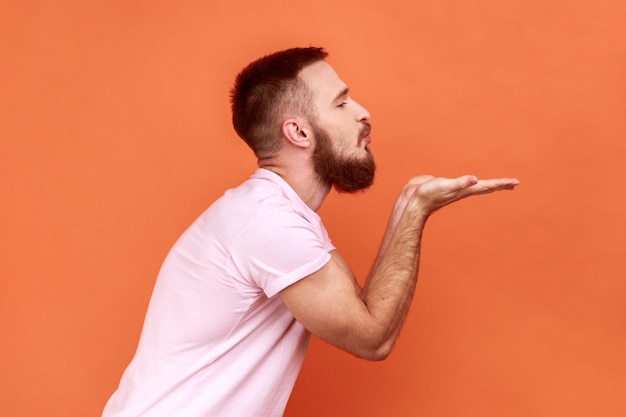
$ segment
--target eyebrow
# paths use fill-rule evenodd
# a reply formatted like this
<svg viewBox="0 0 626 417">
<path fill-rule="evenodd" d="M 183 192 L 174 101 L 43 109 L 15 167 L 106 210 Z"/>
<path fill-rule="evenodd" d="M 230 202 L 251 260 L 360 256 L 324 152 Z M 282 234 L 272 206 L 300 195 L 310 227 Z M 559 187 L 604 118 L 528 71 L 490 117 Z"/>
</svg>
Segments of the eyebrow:
<svg viewBox="0 0 626 417">
<path fill-rule="evenodd" d="M 337 101 L 341 98 L 348 95 L 349 91 L 349 89 L 350 88 L 346 87 L 336 95 L 332 101 L 332 103 L 336 102 Z"/>
</svg>

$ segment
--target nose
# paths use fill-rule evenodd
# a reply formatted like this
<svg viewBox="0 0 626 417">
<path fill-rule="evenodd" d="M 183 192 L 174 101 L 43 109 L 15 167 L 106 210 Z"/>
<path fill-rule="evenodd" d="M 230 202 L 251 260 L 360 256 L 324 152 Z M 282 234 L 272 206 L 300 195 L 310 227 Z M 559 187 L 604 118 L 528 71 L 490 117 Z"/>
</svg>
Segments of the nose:
<svg viewBox="0 0 626 417">
<path fill-rule="evenodd" d="M 370 115 L 366 108 L 359 104 L 358 102 L 354 101 L 355 107 L 356 108 L 355 112 L 357 119 L 357 121 L 361 122 L 364 121 L 369 121 L 370 117 Z"/>
</svg>

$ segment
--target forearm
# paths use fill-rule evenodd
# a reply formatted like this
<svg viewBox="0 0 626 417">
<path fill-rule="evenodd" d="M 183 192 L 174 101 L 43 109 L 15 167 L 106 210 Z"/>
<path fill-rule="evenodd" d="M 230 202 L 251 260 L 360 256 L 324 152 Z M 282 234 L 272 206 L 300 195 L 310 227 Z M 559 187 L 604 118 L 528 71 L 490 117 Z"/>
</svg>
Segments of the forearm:
<svg viewBox="0 0 626 417">
<path fill-rule="evenodd" d="M 429 175 L 422 175 L 411 178 L 404 186 L 400 194 L 396 200 L 385 231 L 377 257 L 368 277 L 368 282 L 371 277 L 373 272 L 377 270 L 380 263 L 384 257 L 395 234 L 401 219 L 404 214 L 406 209 L 410 205 L 415 206 L 414 194 L 417 188 L 422 184 L 434 178 Z M 421 215 L 425 222 L 427 215 L 427 211 L 421 211 L 421 214 L 414 210 L 413 215 Z M 420 226 L 419 220 L 415 219 L 419 222 L 414 224 L 416 226 L 423 227 L 423 224 Z"/>
<path fill-rule="evenodd" d="M 386 227 L 377 256 L 373 265 L 367 278 L 368 283 L 373 273 L 373 272 L 377 270 L 380 263 L 388 249 L 394 234 L 408 201 L 402 194 L 396 201 Z"/>
<path fill-rule="evenodd" d="M 374 332 L 375 344 L 381 352 L 381 356 L 388 354 L 399 332 L 407 313 L 414 294 L 417 278 L 422 233 L 427 217 L 422 211 L 414 207 L 404 208 L 391 232 L 387 244 L 383 244 L 373 268 L 370 273 L 361 297 L 366 306 L 372 321 Z M 390 226 L 394 225 L 390 219 Z"/>
</svg>

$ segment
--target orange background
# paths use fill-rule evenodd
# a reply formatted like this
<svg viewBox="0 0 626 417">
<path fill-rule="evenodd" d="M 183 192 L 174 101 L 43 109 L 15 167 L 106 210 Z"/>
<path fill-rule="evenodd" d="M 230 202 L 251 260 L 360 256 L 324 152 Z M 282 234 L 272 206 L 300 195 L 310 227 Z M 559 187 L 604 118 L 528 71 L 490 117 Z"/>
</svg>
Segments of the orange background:
<svg viewBox="0 0 626 417">
<path fill-rule="evenodd" d="M 0 286 L 0 392 L 1 416 L 98 416 L 135 349 L 153 283 L 165 254 L 182 231 L 219 195 L 249 176 L 256 164 L 251 154 L 231 129 L 228 96 L 235 74 L 247 63 L 265 53 L 292 46 L 322 45 L 330 52 L 329 60 L 372 116 L 374 150 L 379 166 L 377 182 L 369 192 L 355 197 L 331 195 L 320 211 L 336 245 L 362 278 L 374 256 L 395 195 L 408 177 L 424 173 L 439 175 L 517 176 L 523 184 L 516 191 L 463 201 L 436 214 L 426 228 L 418 292 L 395 351 L 385 362 L 369 364 L 314 339 L 287 410 L 286 416 L 614 416 L 626 414 L 625 202 L 626 124 L 626 3 L 620 0 L 356 1 L 98 1 L 59 0 L 22 2 L 6 1 L 0 5 Z"/>
</svg>

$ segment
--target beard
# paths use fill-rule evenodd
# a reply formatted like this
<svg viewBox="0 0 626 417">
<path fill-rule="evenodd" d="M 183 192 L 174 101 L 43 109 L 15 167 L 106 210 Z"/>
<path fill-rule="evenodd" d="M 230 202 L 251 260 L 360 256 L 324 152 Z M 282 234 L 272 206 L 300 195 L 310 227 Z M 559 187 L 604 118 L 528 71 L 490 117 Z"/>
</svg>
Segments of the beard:
<svg viewBox="0 0 626 417">
<path fill-rule="evenodd" d="M 316 141 L 316 147 L 313 154 L 314 169 L 319 178 L 323 183 L 334 187 L 337 192 L 344 193 L 355 193 L 369 188 L 373 183 L 375 175 L 375 166 L 374 157 L 366 146 L 366 157 L 349 157 L 340 154 L 333 147 L 330 135 L 323 129 L 316 126 L 314 130 Z M 363 128 L 359 133 L 359 138 L 366 137 L 370 129 L 370 125 L 366 123 Z"/>
</svg>

